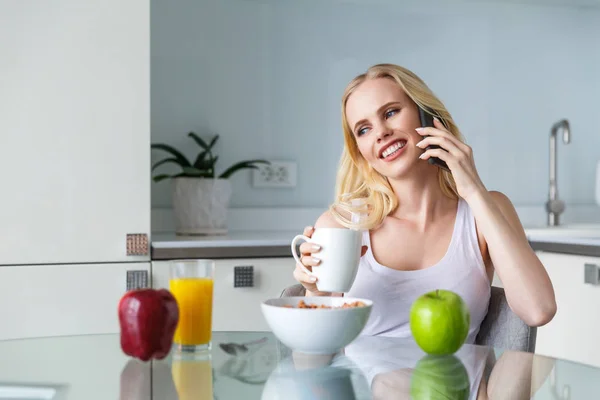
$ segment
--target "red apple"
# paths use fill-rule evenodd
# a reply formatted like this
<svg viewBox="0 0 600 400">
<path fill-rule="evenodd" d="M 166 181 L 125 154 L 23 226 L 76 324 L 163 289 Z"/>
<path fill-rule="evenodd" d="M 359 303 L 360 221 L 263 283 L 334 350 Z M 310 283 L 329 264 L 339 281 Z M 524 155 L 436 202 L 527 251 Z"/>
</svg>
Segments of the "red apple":
<svg viewBox="0 0 600 400">
<path fill-rule="evenodd" d="M 171 349 L 174 334 L 179 318 L 179 309 L 175 298 L 167 289 L 136 289 L 128 292 L 121 298 L 118 308 L 120 327 L 120 341 L 123 352 L 128 355 L 144 361 L 152 359 L 162 359 L 166 357 Z"/>
</svg>

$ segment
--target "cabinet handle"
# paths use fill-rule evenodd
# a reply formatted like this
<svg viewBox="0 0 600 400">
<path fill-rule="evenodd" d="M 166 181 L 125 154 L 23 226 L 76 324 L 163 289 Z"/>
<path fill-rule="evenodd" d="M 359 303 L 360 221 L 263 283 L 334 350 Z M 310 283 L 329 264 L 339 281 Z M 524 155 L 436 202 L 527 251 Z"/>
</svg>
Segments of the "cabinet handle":
<svg viewBox="0 0 600 400">
<path fill-rule="evenodd" d="M 600 265 L 588 263 L 585 263 L 584 268 L 584 283 L 594 285 L 599 285 L 600 283 Z"/>
<path fill-rule="evenodd" d="M 254 287 L 254 266 L 234 266 L 234 287 Z"/>
<path fill-rule="evenodd" d="M 149 278 L 147 270 L 128 270 L 126 276 L 126 291 L 137 289 L 149 288 Z"/>
<path fill-rule="evenodd" d="M 149 245 L 148 234 L 138 233 L 136 234 L 126 234 L 126 252 L 127 256 L 139 256 L 148 255 L 149 251 Z"/>
</svg>

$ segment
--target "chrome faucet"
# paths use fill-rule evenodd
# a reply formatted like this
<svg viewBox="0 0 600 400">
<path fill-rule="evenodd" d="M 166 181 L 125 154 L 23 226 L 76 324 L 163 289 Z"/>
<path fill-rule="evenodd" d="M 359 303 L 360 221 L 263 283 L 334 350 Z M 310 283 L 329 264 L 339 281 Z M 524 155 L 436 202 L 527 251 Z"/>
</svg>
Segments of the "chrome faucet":
<svg viewBox="0 0 600 400">
<path fill-rule="evenodd" d="M 559 130 L 562 130 L 563 134 L 563 142 L 569 145 L 571 138 L 570 126 L 567 119 L 562 119 L 554 124 L 551 129 L 550 140 L 550 160 L 549 193 L 549 197 L 546 203 L 546 210 L 548 214 L 548 226 L 555 226 L 559 225 L 559 220 L 560 214 L 564 212 L 566 203 L 558 198 L 557 177 L 557 141 L 556 137 Z"/>
</svg>

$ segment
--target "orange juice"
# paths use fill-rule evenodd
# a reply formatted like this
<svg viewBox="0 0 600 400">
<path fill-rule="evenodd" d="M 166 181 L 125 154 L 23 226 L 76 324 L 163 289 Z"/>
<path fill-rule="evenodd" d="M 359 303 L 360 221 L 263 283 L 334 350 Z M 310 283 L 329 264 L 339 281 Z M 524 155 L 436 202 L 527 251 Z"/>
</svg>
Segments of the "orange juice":
<svg viewBox="0 0 600 400">
<path fill-rule="evenodd" d="M 213 400 L 212 373 L 212 366 L 210 360 L 173 360 L 172 367 L 172 374 L 173 382 L 176 388 L 179 400 Z"/>
<path fill-rule="evenodd" d="M 170 280 L 170 291 L 176 299 L 179 307 L 179 322 L 174 337 L 174 343 L 185 346 L 190 345 L 202 345 L 207 344 L 211 341 L 212 319 L 213 291 L 213 278 L 176 278 Z"/>
</svg>

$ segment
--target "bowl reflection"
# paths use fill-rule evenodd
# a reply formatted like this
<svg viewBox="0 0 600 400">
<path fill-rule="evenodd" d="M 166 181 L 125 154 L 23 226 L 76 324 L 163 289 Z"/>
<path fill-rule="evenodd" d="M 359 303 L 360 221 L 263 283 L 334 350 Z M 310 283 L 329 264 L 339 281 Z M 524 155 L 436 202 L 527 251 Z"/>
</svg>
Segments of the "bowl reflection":
<svg viewBox="0 0 600 400">
<path fill-rule="evenodd" d="M 355 400 L 356 397 L 351 377 L 352 373 L 349 369 L 331 366 L 334 355 L 316 355 L 293 352 L 292 355 L 281 361 L 269 376 L 262 393 L 261 400 L 326 400 Z"/>
</svg>

